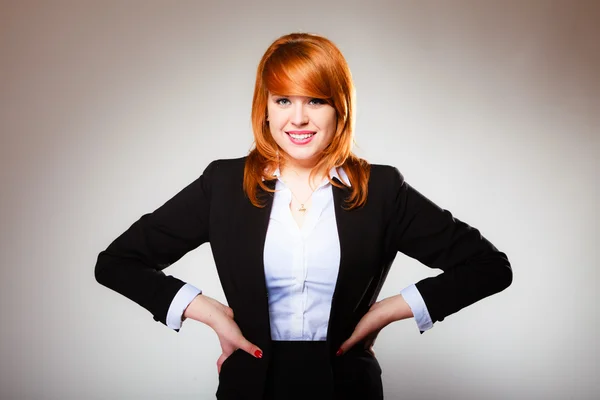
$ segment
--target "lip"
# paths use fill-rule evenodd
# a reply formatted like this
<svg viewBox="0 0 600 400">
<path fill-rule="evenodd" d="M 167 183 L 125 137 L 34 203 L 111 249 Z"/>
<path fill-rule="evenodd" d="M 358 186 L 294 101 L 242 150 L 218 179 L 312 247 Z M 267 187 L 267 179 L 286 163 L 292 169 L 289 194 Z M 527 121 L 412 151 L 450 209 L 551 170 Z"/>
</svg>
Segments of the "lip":
<svg viewBox="0 0 600 400">
<path fill-rule="evenodd" d="M 298 145 L 306 145 L 311 142 L 316 135 L 316 131 L 287 131 L 286 133 L 289 139 L 293 144 Z M 296 135 L 307 134 L 311 134 L 312 135 L 305 139 L 294 139 L 291 134 Z"/>
<path fill-rule="evenodd" d="M 305 134 L 316 134 L 316 131 L 304 130 L 296 130 L 292 131 L 286 131 L 286 133 L 291 134 L 298 134 L 296 135 Z"/>
</svg>

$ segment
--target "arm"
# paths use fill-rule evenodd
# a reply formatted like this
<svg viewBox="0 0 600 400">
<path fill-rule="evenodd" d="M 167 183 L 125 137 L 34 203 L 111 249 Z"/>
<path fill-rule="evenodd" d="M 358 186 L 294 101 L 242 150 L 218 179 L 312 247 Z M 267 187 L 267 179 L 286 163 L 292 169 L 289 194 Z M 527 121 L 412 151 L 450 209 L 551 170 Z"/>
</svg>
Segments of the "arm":
<svg viewBox="0 0 600 400">
<path fill-rule="evenodd" d="M 177 293 L 173 299 L 169 307 L 166 319 L 166 325 L 170 328 L 177 331 L 181 328 L 182 323 L 186 317 L 184 316 L 184 312 L 189 305 L 198 295 L 202 294 L 202 291 L 193 286 L 188 283 L 186 283 Z"/>
<path fill-rule="evenodd" d="M 418 260 L 429 267 L 443 269 L 442 274 L 418 282 L 414 288 L 410 286 L 397 295 L 386 298 L 373 304 L 357 325 L 351 337 L 343 343 L 337 353 L 339 357 L 362 339 L 366 348 L 370 349 L 379 331 L 390 323 L 414 316 L 421 331 L 431 328 L 436 321 L 441 321 L 447 316 L 483 298 L 500 291 L 509 286 L 512 280 L 512 271 L 506 255 L 500 252 L 475 229 L 456 219 L 447 211 L 440 208 L 407 184 L 398 170 L 393 168 L 394 174 L 392 181 L 393 199 L 388 219 L 391 232 L 391 245 L 396 249 Z"/>
<path fill-rule="evenodd" d="M 211 163 L 201 176 L 152 213 L 144 215 L 109 245 L 107 249 L 99 254 L 95 269 L 95 275 L 98 282 L 134 301 L 152 313 L 155 320 L 166 323 L 169 306 L 185 283 L 174 277 L 165 275 L 162 270 L 179 259 L 188 252 L 209 240 L 210 185 L 215 162 Z"/>
<path fill-rule="evenodd" d="M 443 210 L 406 183 L 398 170 L 394 169 L 395 175 L 393 183 L 394 197 L 393 214 L 391 221 L 394 231 L 392 236 L 393 246 L 400 251 L 432 268 L 438 268 L 443 271 L 440 275 L 422 280 L 416 286 L 424 301 L 431 317 L 432 323 L 439 321 L 467 306 L 508 287 L 512 281 L 512 271 L 506 255 L 499 251 L 474 228 L 453 217 L 449 211 Z"/>
<path fill-rule="evenodd" d="M 402 290 L 400 294 L 411 310 L 418 328 L 421 333 L 432 328 L 433 324 L 426 305 L 420 293 L 414 284 L 412 284 Z"/>
<path fill-rule="evenodd" d="M 150 311 L 156 320 L 168 325 L 174 329 L 178 329 L 183 318 L 190 318 L 204 323 L 212 328 L 219 338 L 223 352 L 217 363 L 218 371 L 227 357 L 237 349 L 242 349 L 257 358 L 262 358 L 262 350 L 245 339 L 234 319 L 232 309 L 207 296 L 200 294 L 199 290 L 174 277 L 165 275 L 162 270 L 179 259 L 188 252 L 209 240 L 209 220 L 211 193 L 211 187 L 214 171 L 217 167 L 214 162 L 209 165 L 201 176 L 152 213 L 143 216 L 99 254 L 95 272 L 98 282 L 122 294 Z"/>
</svg>

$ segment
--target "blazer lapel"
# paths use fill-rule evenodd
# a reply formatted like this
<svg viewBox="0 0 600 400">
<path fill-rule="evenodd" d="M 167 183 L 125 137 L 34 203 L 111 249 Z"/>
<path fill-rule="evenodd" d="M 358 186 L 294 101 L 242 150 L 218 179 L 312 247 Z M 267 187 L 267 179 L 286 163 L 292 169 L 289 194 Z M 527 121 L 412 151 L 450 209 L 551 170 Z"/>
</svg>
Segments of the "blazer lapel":
<svg viewBox="0 0 600 400">
<path fill-rule="evenodd" d="M 332 186 L 333 192 L 335 213 L 340 245 L 340 262 L 338 276 L 332 300 L 327 339 L 331 356 L 335 353 L 343 341 L 350 335 L 358 317 L 364 313 L 364 308 L 369 306 L 372 295 L 371 291 L 373 276 L 371 265 L 374 261 L 369 258 L 372 253 L 364 244 L 369 241 L 367 237 L 368 232 L 364 230 L 365 224 L 370 218 L 364 209 L 355 209 L 350 211 L 343 209 L 346 198 L 349 194 L 349 189 Z"/>
<path fill-rule="evenodd" d="M 230 199 L 235 199 L 232 204 L 224 200 L 225 218 L 219 219 L 219 224 L 227 225 L 218 230 L 224 234 L 214 244 L 213 250 L 223 255 L 224 262 L 220 263 L 219 273 L 229 305 L 235 310 L 234 319 L 244 334 L 246 339 L 263 349 L 263 358 L 259 360 L 240 349 L 236 351 L 224 362 L 219 378 L 220 382 L 216 398 L 231 399 L 262 398 L 271 354 L 271 341 L 268 302 L 263 260 L 264 246 L 273 200 L 273 194 L 259 190 L 259 198 L 264 201 L 265 206 L 261 208 L 253 206 L 241 188 L 241 178 L 239 184 L 231 185 Z M 276 182 L 264 182 L 272 189 Z"/>
<path fill-rule="evenodd" d="M 235 318 L 249 340 L 263 348 L 268 347 L 270 339 L 270 327 L 267 292 L 264 269 L 264 247 L 273 201 L 273 194 L 259 189 L 259 197 L 266 205 L 262 208 L 254 207 L 245 196 L 236 208 L 231 220 L 232 248 L 239 247 L 239 251 L 231 250 L 229 279 L 233 295 L 231 300 L 236 302 L 235 306 L 240 312 L 236 313 Z M 275 181 L 267 181 L 267 187 L 275 188 Z"/>
</svg>

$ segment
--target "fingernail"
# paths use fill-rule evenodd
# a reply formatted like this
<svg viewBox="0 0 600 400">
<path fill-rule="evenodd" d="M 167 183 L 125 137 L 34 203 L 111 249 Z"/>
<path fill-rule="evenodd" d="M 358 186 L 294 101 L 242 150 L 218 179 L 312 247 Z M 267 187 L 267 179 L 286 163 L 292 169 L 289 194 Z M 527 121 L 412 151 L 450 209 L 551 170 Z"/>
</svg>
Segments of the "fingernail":
<svg viewBox="0 0 600 400">
<path fill-rule="evenodd" d="M 336 356 L 340 356 L 343 352 L 341 348 L 336 352 Z"/>
<path fill-rule="evenodd" d="M 255 357 L 261 359 L 263 356 L 263 354 L 261 350 L 256 350 L 254 353 Z"/>
</svg>

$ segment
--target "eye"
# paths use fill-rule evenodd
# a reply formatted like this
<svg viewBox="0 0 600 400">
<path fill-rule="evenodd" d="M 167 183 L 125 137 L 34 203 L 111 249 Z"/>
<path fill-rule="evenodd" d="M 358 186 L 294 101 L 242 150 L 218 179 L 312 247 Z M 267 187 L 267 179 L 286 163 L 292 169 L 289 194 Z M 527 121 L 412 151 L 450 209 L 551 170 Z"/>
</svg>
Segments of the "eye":
<svg viewBox="0 0 600 400">
<path fill-rule="evenodd" d="M 320 105 L 327 104 L 326 100 L 324 99 L 316 98 L 312 98 L 309 103 L 313 105 Z"/>
<path fill-rule="evenodd" d="M 275 103 L 285 106 L 286 105 L 290 105 L 291 103 L 289 99 L 285 98 L 280 98 L 275 100 Z"/>
</svg>

